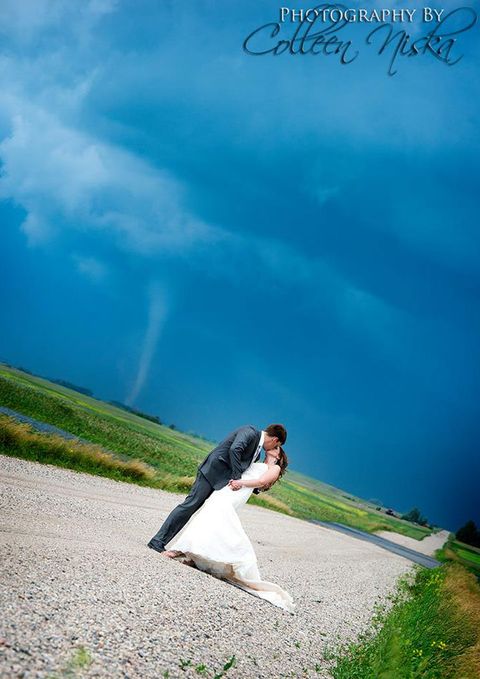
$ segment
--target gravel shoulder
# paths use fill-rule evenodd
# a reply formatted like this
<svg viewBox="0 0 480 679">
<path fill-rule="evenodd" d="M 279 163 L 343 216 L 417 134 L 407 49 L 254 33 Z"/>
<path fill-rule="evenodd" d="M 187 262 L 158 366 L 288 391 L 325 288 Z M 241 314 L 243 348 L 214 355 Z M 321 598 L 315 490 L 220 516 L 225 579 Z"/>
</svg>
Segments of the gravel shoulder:
<svg viewBox="0 0 480 679">
<path fill-rule="evenodd" d="M 404 546 L 426 555 L 433 556 L 436 550 L 442 548 L 449 536 L 449 531 L 443 530 L 435 534 L 428 535 L 421 540 L 417 540 L 413 538 L 391 531 L 378 531 L 375 534 L 397 544 Z"/>
<path fill-rule="evenodd" d="M 226 673 L 232 678 L 329 677 L 327 661 L 323 660 L 324 649 L 354 638 L 369 625 L 376 601 L 386 601 L 399 576 L 413 567 L 408 560 L 369 543 L 317 525 L 247 504 L 239 514 L 256 551 L 261 575 L 290 591 L 298 607 L 293 616 L 216 578 L 163 558 L 145 545 L 171 509 L 183 498 L 179 495 L 0 455 L 0 532 L 1 568 L 0 677 L 62 677 L 75 651 L 82 646 L 88 650 L 93 662 L 76 676 L 140 678 L 213 676 L 233 654 L 237 665 Z M 203 675 L 194 670 L 199 664 L 208 668 Z"/>
</svg>

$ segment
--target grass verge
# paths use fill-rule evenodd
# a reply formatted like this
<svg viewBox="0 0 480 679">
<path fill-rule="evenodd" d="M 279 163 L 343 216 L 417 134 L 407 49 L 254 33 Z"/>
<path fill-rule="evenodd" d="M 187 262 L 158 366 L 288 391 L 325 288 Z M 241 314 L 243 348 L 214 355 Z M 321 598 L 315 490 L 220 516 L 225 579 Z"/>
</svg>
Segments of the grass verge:
<svg viewBox="0 0 480 679">
<path fill-rule="evenodd" d="M 468 570 L 472 572 L 480 583 L 480 549 L 456 540 L 453 534 L 450 534 L 450 537 L 442 548 L 436 551 L 435 556 L 439 561 L 444 562 L 452 561 L 460 563 Z"/>
<path fill-rule="evenodd" d="M 474 575 L 458 563 L 451 562 L 434 569 L 426 569 L 417 565 L 398 580 L 396 592 L 389 597 L 391 603 L 377 605 L 371 626 L 355 643 L 345 644 L 327 657 L 335 663 L 330 672 L 335 679 L 477 679 L 480 675 L 480 587 Z"/>
</svg>

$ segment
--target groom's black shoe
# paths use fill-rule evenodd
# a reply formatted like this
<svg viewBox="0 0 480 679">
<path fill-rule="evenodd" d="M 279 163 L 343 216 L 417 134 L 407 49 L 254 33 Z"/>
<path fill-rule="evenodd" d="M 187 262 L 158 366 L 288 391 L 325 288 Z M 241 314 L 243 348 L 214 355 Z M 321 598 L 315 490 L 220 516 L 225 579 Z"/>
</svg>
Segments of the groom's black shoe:
<svg viewBox="0 0 480 679">
<path fill-rule="evenodd" d="M 159 543 L 155 541 L 151 540 L 150 540 L 148 544 L 146 545 L 150 548 L 156 551 L 161 553 L 161 552 L 165 551 L 165 548 Z"/>
</svg>

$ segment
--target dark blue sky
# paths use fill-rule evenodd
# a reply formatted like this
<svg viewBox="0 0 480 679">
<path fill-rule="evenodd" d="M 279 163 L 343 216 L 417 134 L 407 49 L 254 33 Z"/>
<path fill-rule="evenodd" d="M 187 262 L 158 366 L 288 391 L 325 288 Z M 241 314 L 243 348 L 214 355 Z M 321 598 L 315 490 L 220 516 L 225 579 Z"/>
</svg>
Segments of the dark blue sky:
<svg viewBox="0 0 480 679">
<path fill-rule="evenodd" d="M 429 519 L 454 530 L 471 517 L 480 523 L 478 502 L 480 395 L 479 76 L 478 26 L 458 37 L 459 64 L 449 67 L 429 55 L 397 59 L 397 74 L 387 76 L 388 58 L 365 46 L 366 26 L 355 24 L 342 30 L 360 50 L 356 61 L 342 66 L 336 57 L 306 55 L 248 56 L 242 51 L 243 38 L 257 26 L 277 19 L 279 4 L 243 2 L 114 0 L 64 1 L 1 2 L 0 12 L 0 216 L 2 231 L 0 298 L 4 321 L 0 339 L 0 359 L 89 387 L 101 398 L 122 400 L 186 429 L 217 439 L 239 424 L 283 421 L 290 430 L 287 447 L 294 468 L 367 498 L 377 498 L 403 512 L 416 504 Z M 418 38 L 428 29 L 418 22 L 401 26 Z M 401 7 L 391 0 L 376 7 Z"/>
</svg>

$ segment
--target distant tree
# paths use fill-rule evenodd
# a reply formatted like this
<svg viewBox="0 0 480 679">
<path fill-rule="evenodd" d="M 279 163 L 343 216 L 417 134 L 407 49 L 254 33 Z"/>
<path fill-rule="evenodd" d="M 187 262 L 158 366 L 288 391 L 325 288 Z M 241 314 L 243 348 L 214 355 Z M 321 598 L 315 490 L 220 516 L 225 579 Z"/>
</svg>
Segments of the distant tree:
<svg viewBox="0 0 480 679">
<path fill-rule="evenodd" d="M 211 442 L 205 435 L 190 430 L 186 432 L 189 436 L 202 440 L 202 441 Z"/>
<path fill-rule="evenodd" d="M 83 387 L 62 379 L 51 378 L 47 378 L 52 382 L 68 388 L 76 391 L 85 395 L 92 397 L 95 393 L 93 391 L 87 388 Z"/>
<path fill-rule="evenodd" d="M 170 424 L 169 427 L 170 429 L 175 430 L 176 428 L 176 426 L 174 424 Z"/>
<path fill-rule="evenodd" d="M 465 543 L 476 547 L 480 547 L 480 532 L 477 528 L 475 522 L 472 520 L 470 520 L 456 532 L 456 538 L 460 541 Z"/>
<path fill-rule="evenodd" d="M 131 413 L 143 418 L 161 425 L 162 423 L 161 419 L 155 415 L 151 415 L 142 411 L 125 404 L 122 402 L 115 400 L 110 400 L 109 403 L 117 407 L 125 410 Z"/>
<path fill-rule="evenodd" d="M 19 370 L 28 374 L 33 375 L 35 374 L 28 369 L 20 366 L 13 366 L 11 367 L 15 367 Z"/>
<path fill-rule="evenodd" d="M 131 407 L 127 405 L 122 402 L 115 400 L 110 400 L 107 402 L 117 407 L 131 412 L 132 411 Z"/>
<path fill-rule="evenodd" d="M 383 501 L 377 498 L 369 498 L 368 502 L 369 502 L 374 505 L 378 505 L 383 506 Z"/>
<path fill-rule="evenodd" d="M 142 411 L 132 408 L 131 411 L 138 416 L 143 418 L 154 422 L 158 424 L 162 424 L 162 423 L 159 417 L 155 415 L 151 415 Z"/>
<path fill-rule="evenodd" d="M 401 516 L 402 519 L 425 526 L 428 525 L 428 519 L 422 516 L 419 509 L 415 507 L 407 513 Z"/>
</svg>

